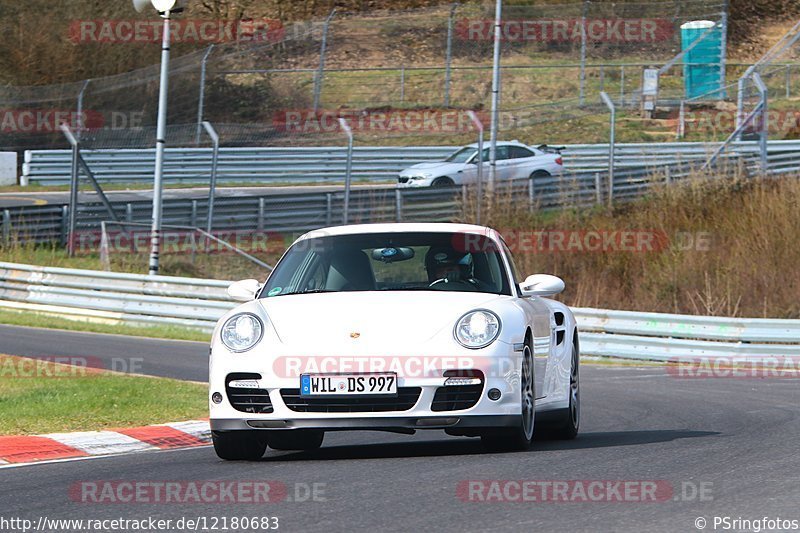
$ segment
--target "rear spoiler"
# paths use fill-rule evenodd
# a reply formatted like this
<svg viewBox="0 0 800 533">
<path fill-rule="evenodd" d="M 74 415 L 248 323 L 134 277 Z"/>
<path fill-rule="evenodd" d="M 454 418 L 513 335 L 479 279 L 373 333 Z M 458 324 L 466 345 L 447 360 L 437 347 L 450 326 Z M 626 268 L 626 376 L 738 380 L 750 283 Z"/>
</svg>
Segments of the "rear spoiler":
<svg viewBox="0 0 800 533">
<path fill-rule="evenodd" d="M 536 147 L 537 149 L 546 153 L 557 154 L 561 154 L 561 151 L 565 149 L 564 145 L 559 147 L 550 146 L 546 144 L 542 144 Z"/>
</svg>

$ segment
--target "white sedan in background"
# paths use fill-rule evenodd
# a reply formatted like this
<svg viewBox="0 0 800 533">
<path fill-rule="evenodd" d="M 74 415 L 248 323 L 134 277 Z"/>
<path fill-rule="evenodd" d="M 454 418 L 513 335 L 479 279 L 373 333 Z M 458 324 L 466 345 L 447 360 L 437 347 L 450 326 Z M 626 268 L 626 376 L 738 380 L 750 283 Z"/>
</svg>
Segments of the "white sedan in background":
<svg viewBox="0 0 800 533">
<path fill-rule="evenodd" d="M 398 187 L 404 188 L 419 187 L 444 187 L 475 183 L 478 175 L 478 144 L 471 144 L 460 149 L 443 161 L 416 164 L 404 170 L 399 174 Z M 496 179 L 500 181 L 557 176 L 563 172 L 563 159 L 558 149 L 542 145 L 536 148 L 514 141 L 509 142 L 498 142 L 496 152 Z M 489 167 L 489 148 L 484 145 L 483 156 L 483 180 L 488 179 Z"/>
<path fill-rule="evenodd" d="M 257 460 L 268 447 L 280 450 L 306 450 L 319 448 L 327 431 L 374 430 L 411 434 L 418 430 L 443 430 L 450 435 L 480 437 L 488 449 L 528 449 L 535 435 L 571 439 L 578 433 L 580 414 L 578 330 L 572 312 L 563 304 L 547 298 L 564 290 L 562 279 L 540 273 L 520 281 L 511 254 L 498 232 L 482 226 L 430 223 L 353 225 L 317 230 L 300 237 L 287 251 L 263 285 L 254 279 L 234 283 L 229 289 L 230 296 L 245 303 L 222 317 L 212 337 L 210 361 L 210 424 L 216 454 L 225 460 Z"/>
</svg>

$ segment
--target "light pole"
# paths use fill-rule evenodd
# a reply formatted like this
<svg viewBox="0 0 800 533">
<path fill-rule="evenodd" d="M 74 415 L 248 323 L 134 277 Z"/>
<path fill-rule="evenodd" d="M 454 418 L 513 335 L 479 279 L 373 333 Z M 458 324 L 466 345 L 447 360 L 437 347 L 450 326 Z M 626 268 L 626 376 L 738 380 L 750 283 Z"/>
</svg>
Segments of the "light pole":
<svg viewBox="0 0 800 533">
<path fill-rule="evenodd" d="M 176 0 L 149 0 L 153 7 L 160 13 L 164 20 L 162 39 L 161 63 L 156 140 L 156 150 L 154 184 L 152 210 L 151 249 L 149 261 L 149 274 L 154 275 L 158 274 L 162 208 L 163 168 L 166 128 L 166 121 L 168 86 L 168 76 L 170 44 L 170 12 L 174 7 Z M 143 11 L 147 4 L 147 0 L 133 0 L 134 8 L 139 12 Z"/>
</svg>

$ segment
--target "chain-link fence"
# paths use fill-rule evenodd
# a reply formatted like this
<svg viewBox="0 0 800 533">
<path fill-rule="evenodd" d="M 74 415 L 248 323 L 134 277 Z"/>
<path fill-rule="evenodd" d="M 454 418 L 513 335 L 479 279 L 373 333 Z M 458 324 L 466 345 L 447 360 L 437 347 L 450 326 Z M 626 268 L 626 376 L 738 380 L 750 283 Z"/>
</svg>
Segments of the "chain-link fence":
<svg viewBox="0 0 800 533">
<path fill-rule="evenodd" d="M 229 142 L 293 141 L 281 134 L 294 127 L 304 133 L 338 115 L 370 117 L 373 142 L 380 142 L 382 122 L 415 120 L 416 115 L 403 115 L 408 111 L 428 113 L 427 117 L 449 110 L 472 110 L 485 113 L 490 106 L 494 2 L 457 4 L 413 10 L 360 13 L 334 12 L 329 18 L 275 28 L 243 41 L 218 42 L 171 60 L 168 123 L 197 124 L 207 119 L 218 127 L 229 123 Z M 503 136 L 523 138 L 529 134 L 522 125 L 536 126 L 536 142 L 545 142 L 542 124 L 548 121 L 547 137 L 573 139 L 574 121 L 564 127 L 561 116 L 587 116 L 586 141 L 601 141 L 593 125 L 599 91 L 607 91 L 620 105 L 638 106 L 643 67 L 663 65 L 681 51 L 681 24 L 696 20 L 709 20 L 722 25 L 722 59 L 727 16 L 725 1 L 679 0 L 647 3 L 576 2 L 559 5 L 506 5 L 501 26 L 502 52 L 501 112 L 506 116 Z M 92 130 L 146 130 L 155 124 L 159 67 L 155 65 L 134 72 L 54 86 L 0 88 L 0 109 L 4 110 L 1 149 L 63 147 L 57 124 L 67 122 L 81 136 L 92 136 Z M 681 64 L 662 73 L 661 97 L 677 100 L 684 96 Z M 417 137 L 420 133 L 409 128 L 388 127 L 391 143 Z M 198 136 L 167 140 L 172 145 L 202 142 Z M 710 66 L 725 80 L 724 60 Z M 454 133 L 446 126 L 431 135 L 432 139 Z M 536 113 L 536 117 L 518 116 L 520 109 Z M 324 141 L 324 132 L 307 139 Z M 131 46 L 125 43 L 107 42 L 106 46 Z"/>
</svg>

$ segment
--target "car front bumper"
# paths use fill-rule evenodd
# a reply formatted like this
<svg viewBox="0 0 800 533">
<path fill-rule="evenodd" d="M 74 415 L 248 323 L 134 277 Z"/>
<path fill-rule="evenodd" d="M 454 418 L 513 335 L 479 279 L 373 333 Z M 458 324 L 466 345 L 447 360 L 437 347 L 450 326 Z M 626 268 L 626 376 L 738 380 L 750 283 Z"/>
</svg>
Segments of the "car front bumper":
<svg viewBox="0 0 800 533">
<path fill-rule="evenodd" d="M 403 430 L 508 426 L 518 423 L 521 409 L 519 381 L 521 354 L 514 346 L 498 341 L 489 347 L 479 350 L 468 350 L 448 356 L 431 354 L 424 356 L 438 363 L 452 361 L 452 365 L 443 364 L 427 365 L 424 375 L 408 375 L 398 370 L 398 394 L 396 403 L 389 397 L 384 397 L 388 406 L 365 399 L 366 407 L 354 396 L 342 402 L 342 397 L 316 398 L 312 400 L 298 396 L 300 376 L 285 376 L 275 368 L 284 368 L 280 362 L 285 356 L 275 353 L 267 357 L 244 357 L 222 353 L 218 356 L 211 354 L 209 400 L 211 428 L 216 431 L 263 429 L 273 430 L 290 429 L 319 429 L 329 431 L 356 429 L 370 429 L 394 431 Z M 451 404 L 441 398 L 450 398 L 447 394 L 466 394 L 466 389 L 457 390 L 459 386 L 446 386 L 445 371 L 466 369 L 481 371 L 482 385 L 469 391 L 470 405 L 466 408 L 450 408 L 460 404 Z M 258 375 L 258 388 L 247 389 L 261 402 L 269 405 L 266 412 L 248 406 L 246 398 L 231 396 L 242 392 L 228 386 L 229 381 L 245 375 Z M 492 388 L 500 391 L 500 399 L 492 400 L 487 394 Z M 214 403 L 210 398 L 215 392 L 223 395 L 220 403 Z M 406 364 L 412 356 L 399 356 Z M 315 373 L 336 373 L 337 369 Z"/>
</svg>

